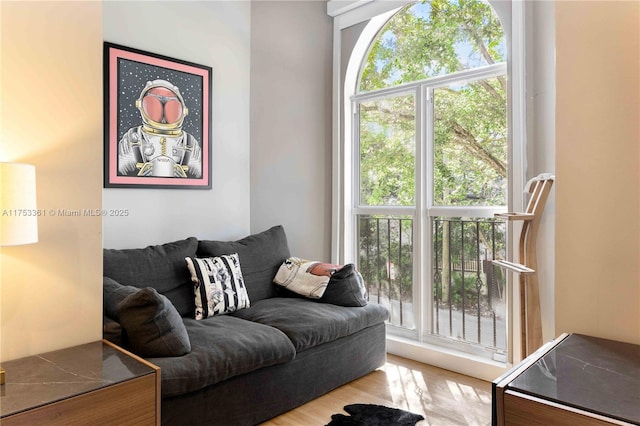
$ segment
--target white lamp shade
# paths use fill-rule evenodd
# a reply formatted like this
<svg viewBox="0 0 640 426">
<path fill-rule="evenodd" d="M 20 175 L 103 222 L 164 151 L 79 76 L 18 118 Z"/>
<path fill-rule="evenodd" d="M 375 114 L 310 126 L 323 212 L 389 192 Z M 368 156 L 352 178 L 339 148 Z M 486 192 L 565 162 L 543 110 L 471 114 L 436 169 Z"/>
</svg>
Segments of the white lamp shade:
<svg viewBox="0 0 640 426">
<path fill-rule="evenodd" d="M 36 243 L 38 239 L 36 191 L 36 177 L 35 166 L 21 163 L 0 163 L 0 246 L 6 246 Z"/>
</svg>

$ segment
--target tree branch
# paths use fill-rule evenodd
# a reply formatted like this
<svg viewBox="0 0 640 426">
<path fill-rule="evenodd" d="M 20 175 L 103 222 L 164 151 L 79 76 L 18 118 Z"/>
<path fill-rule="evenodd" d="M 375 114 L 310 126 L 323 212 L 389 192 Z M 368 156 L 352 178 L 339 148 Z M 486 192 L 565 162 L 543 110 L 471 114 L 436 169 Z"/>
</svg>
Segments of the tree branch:
<svg viewBox="0 0 640 426">
<path fill-rule="evenodd" d="M 465 22 L 464 24 L 464 28 L 476 45 L 476 46 L 482 55 L 489 65 L 496 64 L 493 58 L 486 47 L 482 39 L 475 29 L 471 27 Z"/>
<path fill-rule="evenodd" d="M 454 140 L 470 151 L 485 162 L 501 176 L 506 177 L 507 172 L 506 167 L 503 163 L 482 146 L 470 132 L 462 127 L 458 122 L 451 121 L 451 127 L 454 134 L 455 135 Z"/>
<path fill-rule="evenodd" d="M 491 55 L 484 42 L 482 38 L 477 32 L 475 28 L 473 28 L 466 23 L 464 25 L 465 29 L 486 61 L 489 65 L 495 64 L 495 61 Z M 502 77 L 498 77 L 498 79 L 503 91 L 506 93 L 506 80 Z M 490 93 L 494 94 L 495 90 L 487 88 Z"/>
<path fill-rule="evenodd" d="M 457 122 L 452 120 L 448 122 L 454 135 L 453 141 L 457 143 L 484 162 L 501 176 L 506 178 L 507 174 L 506 165 L 487 150 L 482 145 L 475 137 L 474 135 Z M 378 111 L 384 114 L 388 114 L 404 121 L 413 121 L 416 115 L 412 114 L 391 111 L 387 108 L 383 108 L 378 106 L 367 106 L 359 105 L 365 111 Z M 435 120 L 442 120 L 442 117 L 436 113 Z"/>
<path fill-rule="evenodd" d="M 376 111 L 396 117 L 405 121 L 415 121 L 415 115 L 413 114 L 399 112 L 391 111 L 390 109 L 377 106 L 365 106 L 361 104 L 360 109 L 366 112 Z"/>
</svg>

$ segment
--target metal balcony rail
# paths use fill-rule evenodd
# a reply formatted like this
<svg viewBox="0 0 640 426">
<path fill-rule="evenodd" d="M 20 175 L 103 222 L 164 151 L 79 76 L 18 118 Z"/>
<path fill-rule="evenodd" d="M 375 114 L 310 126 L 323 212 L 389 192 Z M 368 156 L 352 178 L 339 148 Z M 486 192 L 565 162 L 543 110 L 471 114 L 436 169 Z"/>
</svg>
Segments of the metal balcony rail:
<svg viewBox="0 0 640 426">
<path fill-rule="evenodd" d="M 493 351 L 506 350 L 506 332 L 505 275 L 503 271 L 491 264 L 492 260 L 505 258 L 506 227 L 504 222 L 489 218 L 454 218 L 434 217 L 432 221 L 431 276 L 431 334 L 458 342 L 469 343 Z M 391 313 L 389 323 L 395 326 L 412 330 L 416 327 L 414 312 L 413 253 L 414 235 L 412 217 L 385 217 L 361 215 L 358 222 L 359 242 L 359 268 L 367 285 L 370 301 L 387 306 Z"/>
</svg>

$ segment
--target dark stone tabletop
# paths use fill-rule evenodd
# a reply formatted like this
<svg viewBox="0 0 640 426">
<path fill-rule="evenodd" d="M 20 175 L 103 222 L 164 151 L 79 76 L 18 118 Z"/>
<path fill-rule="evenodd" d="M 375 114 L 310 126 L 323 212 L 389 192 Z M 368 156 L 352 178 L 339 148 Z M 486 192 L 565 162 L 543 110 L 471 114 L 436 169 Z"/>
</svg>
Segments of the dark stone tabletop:
<svg viewBox="0 0 640 426">
<path fill-rule="evenodd" d="M 640 424 L 640 345 L 620 342 L 576 334 L 571 334 L 510 383 L 509 388 L 529 395 L 556 402 L 586 411 L 633 423 Z"/>
<path fill-rule="evenodd" d="M 0 386 L 0 418 L 89 392 L 139 377 L 154 373 L 153 369 L 105 343 L 100 341 L 1 363 L 6 373 L 6 384 Z"/>
</svg>

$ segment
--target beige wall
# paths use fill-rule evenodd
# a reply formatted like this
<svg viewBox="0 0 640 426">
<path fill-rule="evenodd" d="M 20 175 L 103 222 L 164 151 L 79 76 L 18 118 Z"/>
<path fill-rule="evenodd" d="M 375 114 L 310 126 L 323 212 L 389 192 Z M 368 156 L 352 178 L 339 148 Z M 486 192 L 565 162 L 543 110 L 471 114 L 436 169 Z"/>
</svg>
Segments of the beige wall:
<svg viewBox="0 0 640 426">
<path fill-rule="evenodd" d="M 556 144 L 557 183 L 556 188 L 556 272 L 555 287 L 556 333 L 575 332 L 631 342 L 640 343 L 640 119 L 640 2 L 580 2 L 556 2 L 556 59 L 557 63 Z"/>
<path fill-rule="evenodd" d="M 65 217 L 57 213 L 58 209 L 93 209 L 101 207 L 102 165 L 102 8 L 101 2 L 13 2 L 1 1 L 0 5 L 1 23 L 1 67 L 0 160 L 35 163 L 37 176 L 38 205 L 46 214 L 39 219 L 39 244 L 2 248 L 0 255 L 1 304 L 0 359 L 7 360 L 101 339 L 102 304 L 101 279 L 101 219 L 97 217 Z"/>
</svg>

